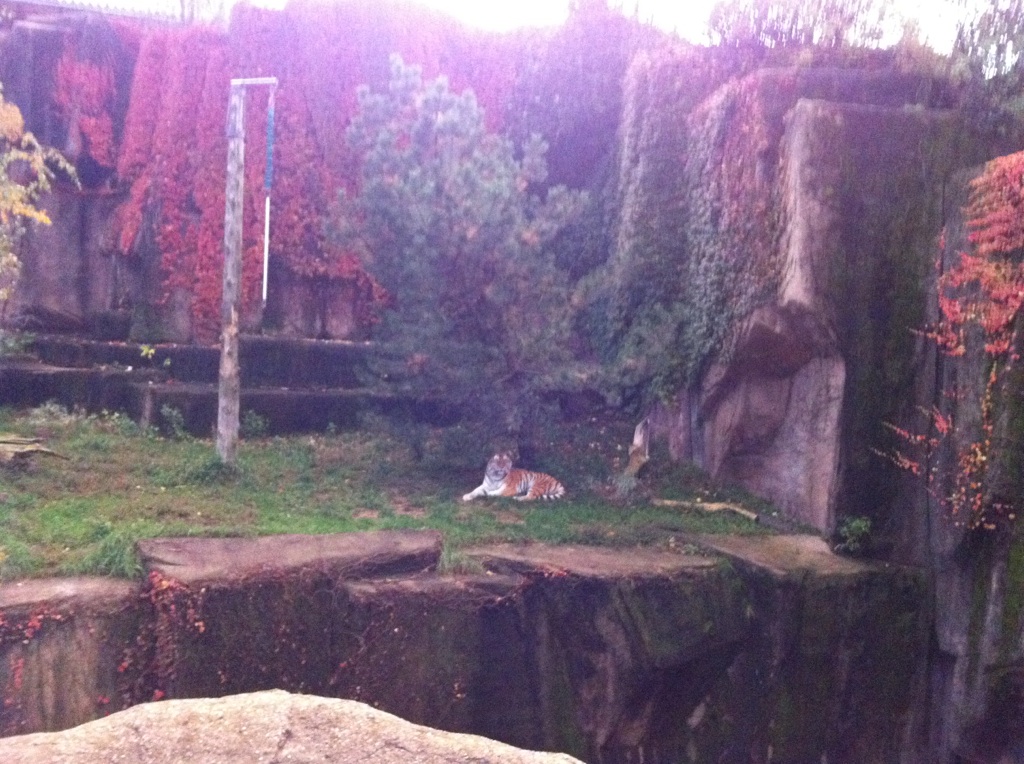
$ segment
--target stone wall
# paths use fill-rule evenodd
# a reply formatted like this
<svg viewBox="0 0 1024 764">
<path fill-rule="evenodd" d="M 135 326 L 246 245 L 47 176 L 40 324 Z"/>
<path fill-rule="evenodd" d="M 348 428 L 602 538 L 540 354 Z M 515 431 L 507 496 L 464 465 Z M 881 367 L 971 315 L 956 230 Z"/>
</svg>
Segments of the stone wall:
<svg viewBox="0 0 1024 764">
<path fill-rule="evenodd" d="M 20 283 L 9 309 L 23 328 L 78 332 L 102 339 L 126 339 L 129 326 L 127 302 L 138 280 L 127 262 L 113 251 L 110 245 L 111 214 L 120 200 L 118 196 L 103 192 L 80 193 L 68 188 L 46 194 L 40 203 L 54 222 L 48 226 L 33 224 L 22 243 L 20 250 L 23 269 Z"/>
<path fill-rule="evenodd" d="M 1021 704 L 1024 692 L 1024 546 L 1018 525 L 995 529 L 971 528 L 970 509 L 954 506 L 950 500 L 964 450 L 981 438 L 981 412 L 990 360 L 976 337 L 959 357 L 940 353 L 932 342 L 924 346 L 912 398 L 923 412 L 937 410 L 957 424 L 926 459 L 933 478 L 929 485 L 924 479 L 907 477 L 899 482 L 898 513 L 894 513 L 895 553 L 905 559 L 919 559 L 931 569 L 935 587 L 935 633 L 929 658 L 930 690 L 922 699 L 912 743 L 919 757 L 943 762 L 1016 760 L 1024 748 L 1024 715 Z M 980 173 L 979 167 L 959 172 L 944 202 L 946 225 L 940 253 L 939 269 L 946 272 L 969 246 L 963 210 L 967 206 L 969 181 Z M 1008 412 L 1024 387 L 1018 374 L 1006 373 L 1007 386 L 989 401 L 996 411 Z M 921 413 L 911 426 L 915 431 L 935 434 L 928 416 Z M 1016 434 L 992 432 L 992 443 L 1005 445 L 1021 434 L 1019 420 Z M 929 320 L 937 319 L 938 310 L 934 294 L 927 305 Z M 1011 425 L 1008 419 L 997 414 L 995 430 Z M 996 464 L 1005 458 L 997 445 L 990 456 Z"/>
<path fill-rule="evenodd" d="M 127 582 L 98 579 L 77 579 L 57 581 L 26 581 L 0 586 L 0 652 L 3 656 L 0 671 L 0 736 L 25 732 L 63 729 L 123 707 L 118 690 L 121 677 L 118 670 L 125 650 L 139 632 L 138 586 Z"/>
<path fill-rule="evenodd" d="M 76 580 L 0 585 L 0 720 L 4 734 L 61 729 L 140 702 L 171 698 L 215 697 L 274 688 L 309 694 L 356 699 L 415 722 L 450 731 L 471 732 L 522 747 L 568 752 L 590 762 L 777 761 L 879 762 L 899 747 L 908 725 L 928 639 L 928 585 L 919 571 L 839 559 L 813 537 L 705 538 L 702 554 L 535 545 L 480 548 L 467 552 L 483 573 L 444 576 L 435 572 L 441 546 L 436 533 L 384 532 L 314 537 L 289 536 L 254 539 L 170 539 L 139 542 L 149 575 L 146 585 Z"/>
</svg>

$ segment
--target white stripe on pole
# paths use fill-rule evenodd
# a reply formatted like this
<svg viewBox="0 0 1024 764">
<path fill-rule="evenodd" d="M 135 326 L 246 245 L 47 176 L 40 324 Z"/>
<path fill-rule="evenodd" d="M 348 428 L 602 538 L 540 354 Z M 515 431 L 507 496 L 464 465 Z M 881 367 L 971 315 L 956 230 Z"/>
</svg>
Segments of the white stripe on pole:
<svg viewBox="0 0 1024 764">
<path fill-rule="evenodd" d="M 263 255 L 263 271 L 262 300 L 265 305 L 268 293 L 268 273 L 269 251 L 270 202 L 270 196 L 268 192 L 265 198 L 264 248 Z"/>
</svg>

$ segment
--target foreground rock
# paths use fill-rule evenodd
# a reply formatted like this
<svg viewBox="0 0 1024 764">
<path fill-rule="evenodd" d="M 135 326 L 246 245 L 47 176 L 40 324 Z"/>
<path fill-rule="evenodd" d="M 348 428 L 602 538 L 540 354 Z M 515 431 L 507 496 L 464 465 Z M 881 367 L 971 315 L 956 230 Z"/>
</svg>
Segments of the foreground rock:
<svg viewBox="0 0 1024 764">
<path fill-rule="evenodd" d="M 63 732 L 26 735 L 3 740 L 5 764 L 90 764 L 121 761 L 136 764 L 169 764 L 186 761 L 208 764 L 247 762 L 336 763 L 357 761 L 366 764 L 383 764 L 472 762 L 476 764 L 568 764 L 577 760 L 563 754 L 528 752 L 478 736 L 444 732 L 410 723 L 357 702 L 300 695 L 275 690 L 216 699 L 176 700 L 141 705 Z"/>
</svg>

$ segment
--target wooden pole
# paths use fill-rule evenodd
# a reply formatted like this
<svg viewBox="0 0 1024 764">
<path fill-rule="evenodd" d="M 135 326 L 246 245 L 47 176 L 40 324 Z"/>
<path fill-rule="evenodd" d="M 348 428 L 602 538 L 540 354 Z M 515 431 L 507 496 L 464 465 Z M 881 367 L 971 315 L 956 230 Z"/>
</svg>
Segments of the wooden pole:
<svg viewBox="0 0 1024 764">
<path fill-rule="evenodd" d="M 239 369 L 239 318 L 244 166 L 244 113 L 245 85 L 233 81 L 230 90 L 227 125 L 228 153 L 226 192 L 222 317 L 222 342 L 219 372 L 217 436 L 217 452 L 224 465 L 235 466 L 239 426 L 240 392 Z"/>
</svg>

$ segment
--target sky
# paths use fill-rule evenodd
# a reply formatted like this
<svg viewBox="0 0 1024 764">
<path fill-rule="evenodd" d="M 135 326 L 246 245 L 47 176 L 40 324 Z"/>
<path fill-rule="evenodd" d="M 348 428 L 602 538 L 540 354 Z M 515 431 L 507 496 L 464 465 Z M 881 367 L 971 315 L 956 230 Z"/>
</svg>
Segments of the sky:
<svg viewBox="0 0 1024 764">
<path fill-rule="evenodd" d="M 524 26 L 542 27 L 559 25 L 567 19 L 570 0 L 413 0 L 451 15 L 470 25 L 493 31 L 505 31 Z M 695 36 L 705 23 L 715 0 L 608 0 L 611 6 L 621 5 L 630 16 L 635 9 L 642 20 L 649 21 L 669 31 L 675 30 L 688 39 L 696 39 L 682 30 L 692 31 Z M 251 0 L 256 4 L 272 7 L 282 6 L 286 0 Z"/>
<path fill-rule="evenodd" d="M 440 10 L 475 26 L 496 31 L 505 31 L 518 26 L 548 26 L 561 24 L 567 17 L 569 0 L 415 0 L 423 4 Z M 628 15 L 636 13 L 638 17 L 668 31 L 674 31 L 683 38 L 695 42 L 704 42 L 707 19 L 717 0 L 617 0 Z M 953 0 L 892 0 L 904 14 L 918 19 L 923 32 L 937 49 L 943 49 L 951 44 L 958 16 Z M 610 5 L 615 6 L 617 1 L 611 0 Z"/>
<path fill-rule="evenodd" d="M 412 0 L 418 3 L 441 11 L 473 26 L 492 31 L 507 31 L 520 27 L 534 27 L 557 26 L 566 21 L 570 0 Z M 627 7 L 630 14 L 638 7 L 642 18 L 647 21 L 652 21 L 669 30 L 676 26 L 691 28 L 703 25 L 715 0 L 622 0 L 623 7 Z M 282 7 L 287 0 L 250 0 L 252 4 L 267 7 Z M 610 0 L 609 4 L 614 8 L 619 0 Z"/>
<path fill-rule="evenodd" d="M 504 31 L 523 26 L 543 27 L 559 25 L 566 20 L 570 0 L 413 0 L 453 16 L 470 25 L 493 31 Z M 716 0 L 609 0 L 609 5 L 622 7 L 627 15 L 636 14 L 642 21 L 649 22 L 692 42 L 705 42 L 706 23 Z M 956 9 L 956 0 L 891 0 L 906 16 L 918 19 L 925 40 L 938 50 L 943 51 L 950 49 L 958 18 L 963 12 Z M 169 7 L 173 14 L 180 0 L 104 0 L 111 4 L 127 7 Z M 287 0 L 249 0 L 253 5 L 281 8 Z M 221 0 L 227 8 L 238 0 Z M 983 5 L 992 0 L 969 0 Z"/>
<path fill-rule="evenodd" d="M 568 13 L 569 0 L 504 0 L 497 2 L 482 2 L 478 0 L 415 0 L 422 4 L 441 10 L 475 26 L 496 31 L 505 31 L 518 26 L 544 26 L 557 25 L 565 21 Z M 682 34 L 684 30 L 694 31 L 705 23 L 715 0 L 623 0 L 621 5 L 630 16 L 636 10 L 640 18 L 669 30 L 675 29 Z"/>
</svg>

